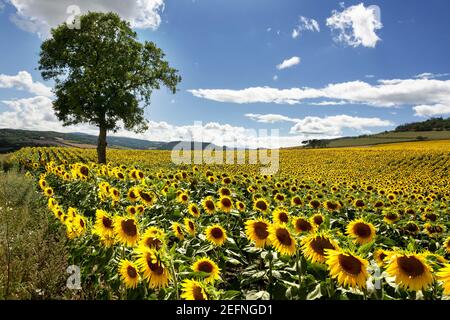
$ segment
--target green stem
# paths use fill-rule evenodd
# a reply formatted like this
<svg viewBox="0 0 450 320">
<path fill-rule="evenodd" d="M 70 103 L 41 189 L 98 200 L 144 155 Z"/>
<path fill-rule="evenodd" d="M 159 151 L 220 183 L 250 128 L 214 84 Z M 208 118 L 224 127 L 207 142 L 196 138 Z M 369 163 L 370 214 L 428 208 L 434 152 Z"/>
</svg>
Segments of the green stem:
<svg viewBox="0 0 450 320">
<path fill-rule="evenodd" d="M 173 261 L 172 257 L 170 260 L 170 270 L 171 276 L 174 282 L 174 284 L 176 295 L 176 299 L 179 300 L 180 300 L 179 293 L 178 285 L 178 281 L 177 278 Z"/>
</svg>

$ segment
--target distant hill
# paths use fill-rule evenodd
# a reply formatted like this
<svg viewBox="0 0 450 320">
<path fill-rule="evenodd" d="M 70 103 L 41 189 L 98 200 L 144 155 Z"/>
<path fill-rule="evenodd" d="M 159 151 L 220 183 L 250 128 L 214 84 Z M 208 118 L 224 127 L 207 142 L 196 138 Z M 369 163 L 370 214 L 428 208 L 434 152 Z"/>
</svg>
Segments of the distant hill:
<svg viewBox="0 0 450 320">
<path fill-rule="evenodd" d="M 450 131 L 450 117 L 446 119 L 441 117 L 439 118 L 432 118 L 425 121 L 419 122 L 409 123 L 398 126 L 395 130 L 396 132 L 427 131 Z"/>
<path fill-rule="evenodd" d="M 62 146 L 88 148 L 95 148 L 97 144 L 97 136 L 81 133 L 63 133 L 51 131 L 39 131 L 8 129 L 0 129 L 0 153 L 14 151 L 26 146 Z M 107 138 L 108 148 L 125 149 L 148 150 L 171 150 L 180 142 L 168 142 L 152 141 L 130 138 L 109 136 Z M 203 149 L 210 145 L 215 146 L 209 143 L 201 143 Z M 190 143 L 185 143 L 187 149 Z"/>
</svg>

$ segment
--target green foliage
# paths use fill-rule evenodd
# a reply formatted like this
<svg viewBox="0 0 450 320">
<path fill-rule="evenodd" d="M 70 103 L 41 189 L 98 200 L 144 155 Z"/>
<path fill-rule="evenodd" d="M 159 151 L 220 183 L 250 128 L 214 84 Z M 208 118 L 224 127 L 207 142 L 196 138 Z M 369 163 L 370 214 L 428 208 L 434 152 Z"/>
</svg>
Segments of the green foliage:
<svg viewBox="0 0 450 320">
<path fill-rule="evenodd" d="M 450 117 L 446 119 L 440 117 L 438 118 L 432 118 L 422 122 L 409 123 L 398 126 L 398 127 L 394 130 L 398 132 L 413 131 L 441 131 L 450 130 Z"/>
<path fill-rule="evenodd" d="M 67 260 L 65 246 L 65 237 L 59 225 L 49 216 L 42 198 L 34 190 L 33 181 L 21 174 L 10 172 L 8 173 L 0 173 L 0 217 L 0 299 L 51 299 L 64 298 L 66 293 L 65 288 L 67 273 L 66 275 Z"/>
</svg>

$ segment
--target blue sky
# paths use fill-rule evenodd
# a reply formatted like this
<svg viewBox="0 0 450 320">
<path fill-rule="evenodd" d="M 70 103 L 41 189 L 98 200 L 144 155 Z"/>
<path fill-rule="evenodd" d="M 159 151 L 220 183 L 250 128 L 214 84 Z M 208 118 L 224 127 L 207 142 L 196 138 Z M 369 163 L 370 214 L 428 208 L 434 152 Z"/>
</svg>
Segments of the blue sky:
<svg viewBox="0 0 450 320">
<path fill-rule="evenodd" d="M 450 48 L 450 2 L 445 0 L 422 1 L 418 0 L 355 1 L 303 0 L 146 0 L 147 9 L 143 10 L 133 1 L 63 1 L 47 10 L 48 0 L 0 0 L 2 9 L 0 15 L 0 125 L 25 129 L 48 129 L 74 131 L 81 128 L 62 128 L 52 117 L 49 107 L 52 97 L 35 88 L 39 82 L 51 88 L 51 83 L 44 82 L 36 70 L 40 45 L 49 27 L 64 21 L 68 15 L 66 11 L 68 4 L 77 4 L 82 11 L 98 8 L 117 12 L 135 26 L 141 40 L 153 41 L 166 52 L 167 58 L 183 77 L 178 93 L 174 95 L 163 89 L 153 94 L 152 103 L 146 110 L 146 116 L 151 121 L 151 130 L 140 137 L 155 140 L 168 140 L 191 134 L 194 121 L 201 121 L 208 131 L 207 139 L 211 140 L 217 135 L 245 136 L 248 129 L 274 128 L 279 129 L 285 145 L 297 144 L 302 138 L 350 135 L 388 130 L 401 123 L 422 120 L 431 116 L 450 115 L 450 64 L 448 59 Z M 22 116 L 38 111 L 45 107 L 44 119 L 23 121 Z M 294 57 L 301 62 L 280 70 L 276 66 Z M 23 76 L 14 78 L 21 70 L 30 73 L 32 85 Z M 121 130 L 120 135 L 135 136 Z M 95 128 L 82 127 L 89 132 Z"/>
</svg>

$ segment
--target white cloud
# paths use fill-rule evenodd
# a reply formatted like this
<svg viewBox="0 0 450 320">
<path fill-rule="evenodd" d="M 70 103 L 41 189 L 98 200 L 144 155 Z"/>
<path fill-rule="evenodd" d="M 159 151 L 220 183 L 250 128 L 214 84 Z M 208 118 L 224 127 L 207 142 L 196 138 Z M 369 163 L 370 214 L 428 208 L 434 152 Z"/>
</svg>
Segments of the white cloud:
<svg viewBox="0 0 450 320">
<path fill-rule="evenodd" d="M 347 115 L 342 115 L 323 117 L 324 118 L 318 117 L 308 116 L 302 119 L 292 118 L 278 114 L 254 114 L 250 113 L 244 115 L 252 120 L 263 123 L 290 122 L 296 123 L 290 130 L 291 135 L 292 134 L 323 135 L 334 136 L 338 136 L 342 135 L 342 130 L 346 128 L 358 131 L 366 131 L 367 128 L 378 127 L 385 127 L 393 125 L 393 123 L 387 120 L 383 120 L 376 118 L 355 117 Z"/>
<path fill-rule="evenodd" d="M 433 105 L 437 104 L 450 105 L 450 80 L 424 79 L 394 79 L 392 80 L 380 80 L 378 84 L 374 85 L 361 81 L 354 81 L 341 83 L 331 84 L 319 89 L 305 87 L 301 88 L 281 89 L 266 87 L 253 87 L 239 90 L 221 89 L 201 89 L 189 90 L 194 96 L 220 102 L 237 103 L 241 104 L 248 103 L 260 103 L 297 104 L 309 99 L 330 99 L 355 104 L 364 104 L 379 107 L 394 107 L 406 105 Z"/>
<path fill-rule="evenodd" d="M 329 17 L 326 21 L 327 26 L 338 33 L 337 34 L 334 41 L 342 42 L 354 47 L 362 46 L 372 48 L 376 46 L 377 42 L 381 40 L 375 32 L 383 27 L 383 26 L 379 19 L 378 13 L 375 6 L 371 6 L 365 7 L 363 3 L 360 4 L 353 6 L 347 8 L 341 12 L 334 10 L 331 17 Z"/>
<path fill-rule="evenodd" d="M 278 80 L 278 76 L 276 75 L 274 75 L 273 78 L 274 81 L 277 81 Z"/>
<path fill-rule="evenodd" d="M 430 117 L 440 115 L 446 115 L 450 114 L 450 104 L 446 105 L 442 104 L 436 104 L 434 105 L 420 105 L 413 107 L 413 108 L 415 112 L 415 116 Z"/>
<path fill-rule="evenodd" d="M 294 56 L 288 59 L 282 60 L 284 61 L 276 66 L 278 70 L 280 70 L 292 67 L 299 64 L 301 61 L 300 57 Z"/>
<path fill-rule="evenodd" d="M 309 103 L 310 105 L 323 106 L 329 106 L 340 105 L 344 105 L 349 104 L 349 102 L 340 100 L 342 101 L 327 101 L 313 102 Z"/>
<path fill-rule="evenodd" d="M 272 123 L 281 122 L 285 121 L 294 122 L 298 121 L 298 119 L 289 118 L 289 117 L 277 114 L 257 114 L 249 113 L 244 115 L 247 117 L 251 119 L 252 120 L 263 123 Z"/>
<path fill-rule="evenodd" d="M 290 130 L 291 133 L 333 135 L 342 135 L 342 130 L 345 128 L 361 131 L 371 127 L 385 127 L 393 125 L 393 123 L 389 121 L 376 118 L 355 117 L 346 115 L 338 115 L 336 116 L 331 116 L 322 118 L 309 116 L 296 122 L 296 123 Z"/>
<path fill-rule="evenodd" d="M 293 39 L 295 39 L 299 37 L 303 31 L 320 32 L 320 28 L 319 24 L 316 20 L 307 18 L 303 16 L 300 16 L 298 25 L 294 28 L 291 35 Z"/>
<path fill-rule="evenodd" d="M 0 88 L 15 88 L 19 90 L 25 90 L 31 93 L 48 97 L 52 96 L 51 88 L 46 86 L 39 82 L 34 82 L 32 78 L 31 74 L 26 71 L 20 71 L 17 75 L 9 76 L 11 75 L 0 74 Z"/>
<path fill-rule="evenodd" d="M 365 75 L 365 78 L 374 78 L 375 76 L 376 75 L 367 74 L 369 75 Z"/>
<path fill-rule="evenodd" d="M 450 76 L 450 73 L 440 73 L 436 74 L 427 72 L 426 73 L 422 73 L 414 76 L 414 78 L 423 79 L 432 79 L 445 77 Z"/>
<path fill-rule="evenodd" d="M 270 27 L 269 27 L 265 30 L 268 32 L 269 32 L 273 29 Z"/>
<path fill-rule="evenodd" d="M 10 0 L 10 3 L 15 7 L 17 11 L 11 18 L 14 23 L 24 30 L 35 33 L 44 38 L 48 36 L 50 28 L 62 23 L 66 21 L 72 14 L 67 12 L 69 6 L 75 5 L 80 8 L 81 13 L 86 13 L 90 11 L 105 12 L 116 12 L 124 19 L 130 22 L 132 27 L 157 29 L 161 22 L 160 12 L 164 10 L 164 0 L 100 0 L 96 1 L 84 0 Z"/>
</svg>

